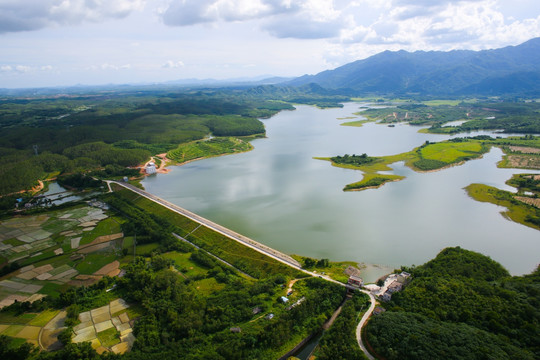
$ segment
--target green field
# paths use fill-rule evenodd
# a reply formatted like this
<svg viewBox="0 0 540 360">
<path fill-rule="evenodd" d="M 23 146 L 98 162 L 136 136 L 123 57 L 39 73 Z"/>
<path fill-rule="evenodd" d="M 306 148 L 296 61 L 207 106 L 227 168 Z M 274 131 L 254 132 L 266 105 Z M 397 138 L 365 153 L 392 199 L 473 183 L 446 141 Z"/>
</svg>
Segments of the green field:
<svg viewBox="0 0 540 360">
<path fill-rule="evenodd" d="M 440 143 L 430 144 L 422 148 L 420 152 L 420 156 L 425 159 L 441 161 L 450 164 L 474 157 L 481 153 L 485 152 L 484 146 L 478 142 L 461 142 L 457 143 L 447 142 L 438 142 Z"/>
<path fill-rule="evenodd" d="M 250 151 L 253 147 L 249 143 L 237 138 L 228 137 L 226 138 L 214 138 L 196 141 L 179 145 L 176 149 L 172 150 L 167 153 L 168 158 L 175 161 L 180 164 L 189 161 L 197 159 L 213 157 L 228 154 Z"/>
<path fill-rule="evenodd" d="M 189 278 L 195 276 L 205 276 L 208 272 L 208 270 L 202 267 L 193 261 L 190 260 L 191 253 L 182 253 L 174 251 L 163 254 L 164 257 L 168 259 L 174 260 L 176 269 Z"/>
<path fill-rule="evenodd" d="M 84 232 L 81 240 L 80 241 L 80 245 L 85 245 L 90 243 L 100 236 L 116 234 L 121 232 L 121 228 L 119 223 L 115 219 L 111 218 L 106 218 L 108 219 L 101 220 L 97 225 L 92 231 Z"/>
<path fill-rule="evenodd" d="M 89 275 L 92 274 L 104 266 L 112 262 L 118 258 L 114 253 L 103 253 L 97 252 L 90 254 L 86 255 L 84 259 L 79 262 L 75 267 L 81 274 L 85 274 Z"/>
<path fill-rule="evenodd" d="M 106 330 L 97 333 L 97 337 L 103 346 L 109 348 L 114 345 L 120 343 L 120 333 L 115 329 L 117 328 L 113 327 Z"/>
</svg>

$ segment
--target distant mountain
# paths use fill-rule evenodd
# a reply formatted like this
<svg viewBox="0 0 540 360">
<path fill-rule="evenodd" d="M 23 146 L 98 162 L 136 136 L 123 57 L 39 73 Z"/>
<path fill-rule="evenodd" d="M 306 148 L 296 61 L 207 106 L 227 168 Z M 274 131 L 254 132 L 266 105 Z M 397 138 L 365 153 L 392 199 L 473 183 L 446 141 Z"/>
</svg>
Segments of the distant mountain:
<svg viewBox="0 0 540 360">
<path fill-rule="evenodd" d="M 356 61 L 334 69 L 325 71 L 315 75 L 305 75 L 285 83 L 284 85 L 299 86 L 314 83 L 324 88 L 338 90 L 350 94 L 374 93 L 379 94 L 405 94 L 460 95 L 502 95 L 507 94 L 540 95 L 540 38 L 535 38 L 520 45 L 491 50 L 478 51 L 458 50 L 448 52 L 434 51 L 423 51 L 409 52 L 401 50 L 396 52 L 386 51 L 362 60 Z"/>
</svg>

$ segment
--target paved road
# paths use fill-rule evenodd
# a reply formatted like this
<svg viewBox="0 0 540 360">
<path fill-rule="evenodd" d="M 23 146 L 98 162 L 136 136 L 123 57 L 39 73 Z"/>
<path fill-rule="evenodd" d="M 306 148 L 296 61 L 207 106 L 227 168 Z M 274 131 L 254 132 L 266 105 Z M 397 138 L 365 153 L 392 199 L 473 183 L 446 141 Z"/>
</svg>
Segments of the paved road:
<svg viewBox="0 0 540 360">
<path fill-rule="evenodd" d="M 368 351 L 364 343 L 363 342 L 361 335 L 361 331 L 367 320 L 371 315 L 375 307 L 375 298 L 370 292 L 363 290 L 361 291 L 369 295 L 371 303 L 369 309 L 366 311 L 358 325 L 356 329 L 356 336 L 358 344 L 368 359 L 373 360 L 375 359 Z"/>
</svg>

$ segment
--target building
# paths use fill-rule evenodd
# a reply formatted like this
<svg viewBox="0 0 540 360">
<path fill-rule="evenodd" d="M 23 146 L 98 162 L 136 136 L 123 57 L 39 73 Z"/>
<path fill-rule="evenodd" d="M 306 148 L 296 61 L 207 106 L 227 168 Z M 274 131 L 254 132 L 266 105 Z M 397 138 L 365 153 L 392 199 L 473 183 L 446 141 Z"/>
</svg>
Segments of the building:
<svg viewBox="0 0 540 360">
<path fill-rule="evenodd" d="M 146 166 L 145 170 L 146 174 L 153 174 L 157 173 L 157 171 L 156 166 L 154 162 L 150 161 Z"/>
<path fill-rule="evenodd" d="M 379 315 L 386 311 L 384 308 L 378 306 L 376 307 L 375 308 L 373 312 L 374 315 Z"/>
<path fill-rule="evenodd" d="M 392 293 L 396 292 L 401 291 L 403 286 L 402 283 L 401 283 L 397 281 L 393 281 L 388 287 L 387 292 Z"/>
<path fill-rule="evenodd" d="M 363 279 L 357 276 L 353 275 L 351 275 L 348 280 L 348 285 L 352 286 L 356 288 L 361 288 L 363 285 Z"/>
<path fill-rule="evenodd" d="M 382 301 L 383 301 L 387 302 L 391 300 L 391 293 L 389 293 L 388 291 L 384 293 L 381 297 Z"/>
</svg>

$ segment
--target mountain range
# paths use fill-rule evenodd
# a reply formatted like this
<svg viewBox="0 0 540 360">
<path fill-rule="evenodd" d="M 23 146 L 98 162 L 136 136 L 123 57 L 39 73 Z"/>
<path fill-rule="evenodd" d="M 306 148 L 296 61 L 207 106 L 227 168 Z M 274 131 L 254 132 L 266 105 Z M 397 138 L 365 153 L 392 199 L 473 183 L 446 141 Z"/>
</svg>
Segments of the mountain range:
<svg viewBox="0 0 540 360">
<path fill-rule="evenodd" d="M 367 58 L 350 63 L 332 70 L 324 71 L 315 75 L 307 75 L 282 83 L 288 86 L 300 86 L 313 83 L 329 90 L 338 90 L 344 94 L 356 95 L 369 93 L 380 94 L 483 95 L 506 95 L 511 94 L 533 96 L 540 95 L 540 38 L 535 38 L 516 46 L 510 46 L 498 49 L 477 51 L 466 50 L 442 51 L 424 51 L 408 52 L 403 50 L 395 52 L 386 51 Z"/>
</svg>

